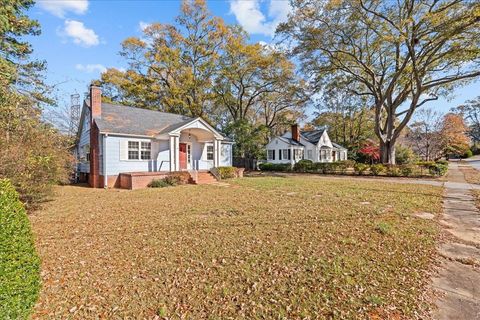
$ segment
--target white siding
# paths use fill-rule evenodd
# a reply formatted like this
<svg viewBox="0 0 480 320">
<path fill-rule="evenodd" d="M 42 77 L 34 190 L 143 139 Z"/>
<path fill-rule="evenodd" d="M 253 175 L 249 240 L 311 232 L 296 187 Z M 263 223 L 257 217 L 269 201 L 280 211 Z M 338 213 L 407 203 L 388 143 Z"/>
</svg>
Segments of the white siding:
<svg viewBox="0 0 480 320">
<path fill-rule="evenodd" d="M 119 136 L 109 135 L 107 139 L 106 152 L 107 159 L 106 157 L 107 175 L 117 175 L 123 172 L 151 172 L 158 171 L 160 163 L 156 160 L 160 149 L 166 145 L 162 142 L 147 138 L 142 138 Z M 151 160 L 120 160 L 120 152 L 121 144 L 128 144 L 128 141 L 134 141 L 151 142 Z M 164 155 L 165 150 L 162 149 L 162 160 Z M 167 161 L 169 151 L 167 146 Z"/>
<path fill-rule="evenodd" d="M 274 138 L 266 145 L 266 150 L 274 150 L 275 154 L 275 158 L 274 160 L 270 159 L 268 159 L 268 155 L 266 154 L 267 158 L 267 162 L 274 163 L 287 163 L 287 164 L 291 162 L 292 161 L 287 158 L 286 160 L 282 155 L 282 160 L 279 160 L 279 150 L 289 149 L 291 148 L 290 144 L 287 143 L 278 138 Z M 291 153 L 291 157 L 293 157 L 293 153 Z"/>
<path fill-rule="evenodd" d="M 232 145 L 230 144 L 226 144 L 222 143 L 221 146 L 221 154 L 220 165 L 223 166 L 232 166 L 232 157 L 231 159 L 232 153 Z"/>
<path fill-rule="evenodd" d="M 80 127 L 80 134 L 79 141 L 77 147 L 77 153 L 78 157 L 77 160 L 79 160 L 78 167 L 79 172 L 89 173 L 90 167 L 89 162 L 85 160 L 86 152 L 85 152 L 88 147 L 90 143 L 90 112 L 88 108 L 84 107 L 85 108 L 82 113 L 84 118 L 83 119 L 83 124 L 81 129 Z"/>
</svg>

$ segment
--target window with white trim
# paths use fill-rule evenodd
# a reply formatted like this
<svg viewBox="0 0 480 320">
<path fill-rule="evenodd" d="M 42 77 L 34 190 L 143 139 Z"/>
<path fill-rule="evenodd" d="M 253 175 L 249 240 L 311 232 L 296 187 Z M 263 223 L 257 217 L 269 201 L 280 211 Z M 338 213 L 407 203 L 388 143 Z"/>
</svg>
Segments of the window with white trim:
<svg viewBox="0 0 480 320">
<path fill-rule="evenodd" d="M 313 151 L 311 150 L 307 150 L 307 159 L 312 160 L 313 160 Z"/>
<path fill-rule="evenodd" d="M 214 158 L 214 149 L 213 145 L 207 145 L 206 150 L 207 160 L 213 160 Z"/>
<path fill-rule="evenodd" d="M 326 150 L 321 150 L 320 153 L 320 158 L 319 160 L 321 161 L 326 160 L 326 155 L 327 157 L 326 153 Z"/>
<path fill-rule="evenodd" d="M 299 160 L 303 159 L 303 150 L 301 149 L 294 149 L 294 160 Z"/>
<path fill-rule="evenodd" d="M 139 141 L 128 141 L 128 159 L 131 160 L 138 160 L 139 158 Z"/>
<path fill-rule="evenodd" d="M 267 160 L 275 160 L 275 150 L 269 149 L 267 151 Z"/>
<path fill-rule="evenodd" d="M 288 160 L 286 159 L 290 160 L 289 153 L 289 149 L 283 149 L 282 152 L 283 153 L 282 157 L 284 160 Z"/>
<path fill-rule="evenodd" d="M 150 160 L 151 158 L 151 142 L 141 142 L 141 148 L 140 152 L 141 160 Z"/>
</svg>

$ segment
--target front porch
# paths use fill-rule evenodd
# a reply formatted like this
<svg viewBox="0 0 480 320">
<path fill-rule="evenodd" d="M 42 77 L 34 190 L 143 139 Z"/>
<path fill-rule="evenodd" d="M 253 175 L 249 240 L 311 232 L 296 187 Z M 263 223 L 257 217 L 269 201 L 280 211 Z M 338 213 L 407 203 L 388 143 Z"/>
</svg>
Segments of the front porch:
<svg viewBox="0 0 480 320">
<path fill-rule="evenodd" d="M 186 125 L 165 134 L 159 134 L 156 138 L 164 142 L 168 143 L 168 159 L 166 153 L 160 150 L 157 157 L 158 171 L 162 171 L 167 170 L 171 172 L 182 171 L 194 171 L 209 170 L 215 167 L 231 165 L 231 151 L 232 153 L 231 143 L 225 142 L 223 136 L 217 132 L 201 119 L 197 121 L 191 122 Z"/>
</svg>

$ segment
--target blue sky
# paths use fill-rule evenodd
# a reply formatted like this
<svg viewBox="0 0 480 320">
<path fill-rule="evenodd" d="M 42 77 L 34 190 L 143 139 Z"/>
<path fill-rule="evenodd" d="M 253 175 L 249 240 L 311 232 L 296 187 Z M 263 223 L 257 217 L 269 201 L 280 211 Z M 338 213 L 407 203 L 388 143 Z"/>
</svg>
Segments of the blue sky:
<svg viewBox="0 0 480 320">
<path fill-rule="evenodd" d="M 76 91 L 82 96 L 91 80 L 99 78 L 101 71 L 109 67 L 124 68 L 124 61 L 118 54 L 122 40 L 131 36 L 140 36 L 142 26 L 151 22 L 172 23 L 180 9 L 180 1 L 154 0 L 149 1 L 81 0 L 41 0 L 31 9 L 30 16 L 39 21 L 42 27 L 42 35 L 28 39 L 33 43 L 35 58 L 46 60 L 48 64 L 47 83 L 56 85 L 60 104 L 68 103 L 71 94 Z M 252 42 L 262 41 L 270 42 L 277 24 L 285 19 L 290 9 L 287 0 L 207 0 L 208 7 L 214 15 L 222 17 L 229 24 L 239 23 L 250 33 Z M 456 91 L 448 100 L 443 99 L 429 104 L 443 112 L 470 99 L 480 95 L 480 82 L 476 82 Z"/>
</svg>

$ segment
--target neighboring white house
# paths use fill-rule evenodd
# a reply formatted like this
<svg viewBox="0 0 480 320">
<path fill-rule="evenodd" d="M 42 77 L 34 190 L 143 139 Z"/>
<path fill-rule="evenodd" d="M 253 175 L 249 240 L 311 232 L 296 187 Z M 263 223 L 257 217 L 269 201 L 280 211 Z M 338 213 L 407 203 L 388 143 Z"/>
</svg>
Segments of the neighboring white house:
<svg viewBox="0 0 480 320">
<path fill-rule="evenodd" d="M 307 131 L 300 131 L 297 125 L 292 125 L 292 130 L 274 138 L 266 145 L 267 158 L 267 162 L 274 163 L 291 163 L 292 165 L 303 159 L 307 159 L 316 162 L 330 162 L 347 160 L 347 149 L 331 141 L 329 137 L 326 129 Z"/>
<path fill-rule="evenodd" d="M 134 173 L 138 176 L 155 178 L 155 173 L 161 173 L 177 171 L 186 171 L 196 174 L 200 171 L 207 171 L 214 167 L 232 166 L 232 141 L 221 134 L 201 118 L 192 118 L 181 115 L 101 102 L 101 89 L 91 85 L 90 92 L 90 99 L 85 100 L 82 111 L 75 149 L 78 164 L 77 171 L 80 178 L 87 181 L 94 187 L 111 187 L 120 185 L 120 174 L 125 173 Z"/>
</svg>

